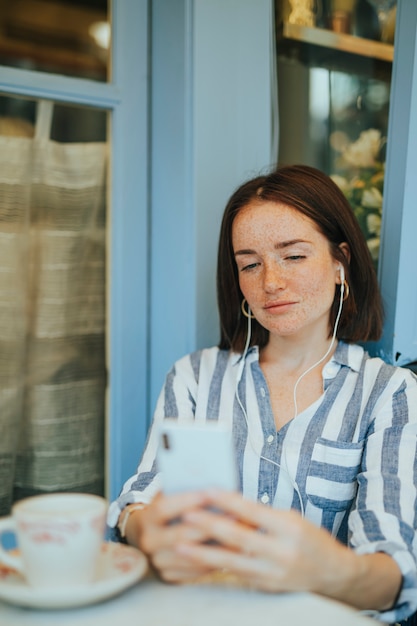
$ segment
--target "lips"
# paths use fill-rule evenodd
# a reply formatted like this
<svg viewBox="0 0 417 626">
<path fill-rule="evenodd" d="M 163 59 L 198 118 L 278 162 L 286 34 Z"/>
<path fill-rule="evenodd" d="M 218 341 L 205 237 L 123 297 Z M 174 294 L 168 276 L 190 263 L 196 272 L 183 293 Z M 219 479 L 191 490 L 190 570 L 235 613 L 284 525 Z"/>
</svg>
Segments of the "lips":
<svg viewBox="0 0 417 626">
<path fill-rule="evenodd" d="M 266 304 L 263 308 L 265 310 L 270 312 L 275 311 L 281 311 L 285 310 L 295 304 L 297 304 L 293 301 L 273 301 L 275 302 L 270 302 Z"/>
</svg>

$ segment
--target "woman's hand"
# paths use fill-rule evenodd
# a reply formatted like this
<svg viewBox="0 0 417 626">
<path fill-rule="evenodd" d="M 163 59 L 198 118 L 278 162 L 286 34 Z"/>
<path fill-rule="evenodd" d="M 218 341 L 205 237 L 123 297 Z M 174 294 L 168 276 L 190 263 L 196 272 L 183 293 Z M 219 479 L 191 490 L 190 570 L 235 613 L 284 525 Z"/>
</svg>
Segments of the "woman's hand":
<svg viewBox="0 0 417 626">
<path fill-rule="evenodd" d="M 182 516 L 189 532 L 194 527 L 196 540 L 177 543 L 175 547 L 177 556 L 196 568 L 228 571 L 248 586 L 270 592 L 295 591 L 312 591 L 340 600 L 362 609 L 384 610 L 390 608 L 394 602 L 401 585 L 401 573 L 395 561 L 389 556 L 383 553 L 359 555 L 336 540 L 325 530 L 304 519 L 295 511 L 285 511 L 275 510 L 262 504 L 246 500 L 240 494 L 213 491 L 207 498 L 204 504 L 220 510 L 221 514 L 207 508 L 192 507 Z M 215 541 L 204 545 L 202 540 L 210 539 Z"/>
<path fill-rule="evenodd" d="M 191 493 L 166 496 L 159 493 L 152 502 L 143 509 L 132 511 L 127 522 L 126 535 L 128 543 L 137 547 L 147 555 L 152 565 L 162 579 L 168 582 L 188 582 L 204 575 L 211 570 L 209 565 L 198 563 L 193 559 L 180 556 L 177 550 L 178 545 L 191 547 L 197 545 L 206 539 L 206 531 L 193 524 L 189 524 L 183 521 L 185 516 L 204 507 L 207 499 L 205 494 Z"/>
<path fill-rule="evenodd" d="M 295 511 L 275 510 L 262 504 L 246 500 L 241 494 L 221 491 L 189 493 L 166 496 L 160 494 L 145 509 L 133 511 L 128 519 L 126 534 L 129 543 L 138 547 L 148 556 L 153 566 L 164 581 L 177 583 L 208 579 L 207 575 L 217 572 L 227 573 L 217 579 L 238 581 L 249 587 L 271 592 L 298 591 L 312 591 L 347 603 L 360 609 L 387 610 L 392 606 L 401 586 L 401 573 L 395 561 L 388 555 L 382 553 L 359 555 L 340 543 L 325 530 L 304 519 Z"/>
<path fill-rule="evenodd" d="M 295 511 L 278 511 L 264 505 L 244 499 L 240 494 L 220 492 L 213 492 L 209 503 L 215 510 L 195 508 L 184 513 L 183 518 L 189 533 L 193 527 L 199 541 L 180 543 L 176 545 L 177 555 L 194 561 L 195 565 L 215 569 L 226 570 L 237 576 L 243 583 L 262 590 L 279 592 L 284 591 L 315 590 L 319 578 L 318 573 L 321 563 L 332 561 L 335 551 L 339 557 L 338 546 L 329 533 L 307 522 Z M 209 543 L 202 543 L 209 540 L 215 540 Z"/>
</svg>

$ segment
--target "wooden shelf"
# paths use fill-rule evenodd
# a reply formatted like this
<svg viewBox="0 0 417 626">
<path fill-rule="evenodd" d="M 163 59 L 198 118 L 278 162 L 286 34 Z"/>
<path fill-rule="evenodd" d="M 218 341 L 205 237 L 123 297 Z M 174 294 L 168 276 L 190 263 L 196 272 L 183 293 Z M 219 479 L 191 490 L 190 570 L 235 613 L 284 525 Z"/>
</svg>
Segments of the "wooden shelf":
<svg viewBox="0 0 417 626">
<path fill-rule="evenodd" d="M 389 44 L 357 37 L 349 34 L 340 33 L 320 28 L 303 26 L 292 24 L 285 22 L 283 26 L 283 35 L 285 38 L 333 49 L 353 54 L 377 59 L 390 62 L 393 61 L 394 46 Z"/>
</svg>

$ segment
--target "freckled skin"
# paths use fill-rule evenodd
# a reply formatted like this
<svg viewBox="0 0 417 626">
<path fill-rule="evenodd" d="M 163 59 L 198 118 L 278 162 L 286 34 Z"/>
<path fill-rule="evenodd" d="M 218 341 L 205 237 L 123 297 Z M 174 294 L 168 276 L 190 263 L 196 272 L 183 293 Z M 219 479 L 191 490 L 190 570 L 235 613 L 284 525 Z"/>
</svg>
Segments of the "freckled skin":
<svg viewBox="0 0 417 626">
<path fill-rule="evenodd" d="M 331 255 L 328 241 L 318 230 L 314 222 L 293 208 L 280 203 L 259 201 L 250 203 L 239 212 L 233 223 L 232 239 L 236 262 L 239 270 L 239 281 L 242 292 L 258 322 L 270 331 L 272 341 L 274 336 L 283 337 L 292 335 L 309 336 L 316 333 L 324 338 L 329 335 L 329 313 L 334 297 L 336 284 L 340 283 L 339 263 Z"/>
</svg>

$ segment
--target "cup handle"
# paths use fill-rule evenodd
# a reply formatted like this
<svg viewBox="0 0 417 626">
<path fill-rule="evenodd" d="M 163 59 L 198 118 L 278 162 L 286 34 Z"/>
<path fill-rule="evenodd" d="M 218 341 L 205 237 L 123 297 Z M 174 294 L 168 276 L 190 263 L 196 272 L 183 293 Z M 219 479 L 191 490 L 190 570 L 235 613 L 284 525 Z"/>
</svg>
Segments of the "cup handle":
<svg viewBox="0 0 417 626">
<path fill-rule="evenodd" d="M 6 565 L 12 568 L 21 573 L 23 573 L 23 565 L 22 560 L 20 556 L 10 554 L 10 551 L 6 550 L 3 546 L 1 542 L 1 535 L 7 531 L 15 533 L 15 520 L 11 516 L 0 519 L 0 564 Z"/>
</svg>

